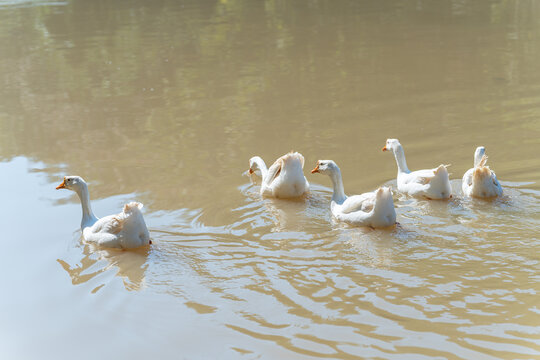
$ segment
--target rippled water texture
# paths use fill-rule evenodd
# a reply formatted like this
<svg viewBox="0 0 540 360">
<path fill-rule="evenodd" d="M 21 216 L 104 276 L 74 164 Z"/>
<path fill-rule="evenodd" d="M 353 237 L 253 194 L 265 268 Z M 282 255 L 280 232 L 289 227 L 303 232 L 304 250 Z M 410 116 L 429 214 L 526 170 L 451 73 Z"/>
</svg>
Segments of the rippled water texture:
<svg viewBox="0 0 540 360">
<path fill-rule="evenodd" d="M 533 1 L 207 1 L 0 1 L 0 222 L 3 231 L 0 258 L 0 358 L 5 359 L 185 358 L 190 359 L 428 359 L 540 359 L 540 231 L 540 3 Z M 388 230 L 357 229 L 335 222 L 329 213 L 330 179 L 309 173 L 319 159 L 334 159 L 342 169 L 347 194 L 370 191 L 382 184 L 395 184 L 396 166 L 391 154 L 379 151 L 389 137 L 401 139 L 411 170 L 450 164 L 454 197 L 449 201 L 424 201 L 394 193 L 399 225 Z M 98 217 L 118 212 L 125 202 L 136 199 L 142 202 L 154 245 L 134 251 L 104 250 L 83 242 L 79 228 L 81 209 L 75 194 L 54 189 L 66 174 L 79 174 L 88 181 L 94 210 Z M 312 190 L 305 198 L 290 201 L 259 198 L 259 186 L 244 175 L 250 156 L 259 155 L 269 163 L 292 148 L 304 154 Z M 474 148 L 483 144 L 506 193 L 501 199 L 485 201 L 462 198 L 460 180 L 473 161 Z"/>
</svg>

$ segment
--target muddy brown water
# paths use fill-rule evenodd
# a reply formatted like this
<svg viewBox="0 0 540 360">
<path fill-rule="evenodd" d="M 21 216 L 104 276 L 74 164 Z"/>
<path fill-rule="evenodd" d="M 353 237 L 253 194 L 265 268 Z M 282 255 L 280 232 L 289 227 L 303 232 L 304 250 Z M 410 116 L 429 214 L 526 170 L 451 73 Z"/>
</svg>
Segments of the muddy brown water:
<svg viewBox="0 0 540 360">
<path fill-rule="evenodd" d="M 397 359 L 540 359 L 539 259 L 540 191 L 540 4 L 533 1 L 237 1 L 13 1 L 0 1 L 0 216 L 2 227 L 0 322 L 2 359 L 79 358 L 267 359 L 360 358 Z M 453 198 L 449 201 L 421 201 L 394 193 L 399 226 L 388 230 L 355 229 L 335 222 L 329 213 L 330 179 L 309 173 L 319 159 L 334 159 L 342 169 L 346 193 L 356 194 L 395 182 L 396 166 L 391 154 L 380 152 L 388 137 L 401 139 L 411 170 L 451 163 Z M 116 213 L 126 201 L 141 200 L 154 245 L 132 252 L 100 249 L 84 243 L 79 232 L 80 206 L 74 194 L 54 189 L 66 174 L 78 174 L 87 179 L 96 215 Z M 284 201 L 259 198 L 258 186 L 242 175 L 251 156 L 260 155 L 268 163 L 291 149 L 303 153 L 312 192 L 303 199 Z M 474 148 L 484 144 L 490 164 L 505 188 L 505 197 L 492 201 L 465 199 L 460 192 L 460 178 L 472 165 Z"/>
</svg>

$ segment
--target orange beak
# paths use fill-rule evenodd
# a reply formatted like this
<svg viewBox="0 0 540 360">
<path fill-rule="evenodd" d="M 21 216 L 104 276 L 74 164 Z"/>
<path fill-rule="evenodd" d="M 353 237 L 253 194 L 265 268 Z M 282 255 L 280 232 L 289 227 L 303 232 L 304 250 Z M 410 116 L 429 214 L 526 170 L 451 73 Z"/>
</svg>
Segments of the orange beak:
<svg viewBox="0 0 540 360">
<path fill-rule="evenodd" d="M 254 172 L 250 167 L 248 171 L 250 175 L 254 173 Z"/>
<path fill-rule="evenodd" d="M 65 177 L 63 181 L 63 182 L 55 188 L 58 190 L 59 189 L 64 189 L 66 188 L 65 184 L 66 186 L 65 181 Z"/>
<path fill-rule="evenodd" d="M 382 148 L 382 150 L 383 152 L 388 150 L 386 147 L 386 146 Z"/>
<path fill-rule="evenodd" d="M 318 173 L 319 171 L 319 166 L 317 163 L 317 166 L 312 170 L 311 171 L 312 175 L 314 173 Z"/>
</svg>

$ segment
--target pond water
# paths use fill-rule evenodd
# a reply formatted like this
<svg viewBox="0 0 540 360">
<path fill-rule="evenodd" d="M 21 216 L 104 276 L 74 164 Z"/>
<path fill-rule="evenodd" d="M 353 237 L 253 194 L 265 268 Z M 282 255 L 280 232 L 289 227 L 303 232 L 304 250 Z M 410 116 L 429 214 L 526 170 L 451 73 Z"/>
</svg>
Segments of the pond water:
<svg viewBox="0 0 540 360">
<path fill-rule="evenodd" d="M 0 264 L 2 288 L 0 321 L 1 359 L 78 358 L 292 359 L 332 358 L 339 359 L 525 359 L 540 358 L 540 230 L 540 3 L 533 1 L 301 1 L 196 0 L 176 1 L 12 1 L 0 1 L 0 217 L 3 231 Z M 358 194 L 395 181 L 396 165 L 391 154 L 380 152 L 387 138 L 400 138 L 411 170 L 450 164 L 454 197 L 448 201 L 418 200 L 393 192 L 399 225 L 389 230 L 354 228 L 335 222 L 329 211 L 332 184 L 326 176 L 308 174 L 318 159 L 334 159 L 342 169 L 346 193 Z M 107 250 L 84 243 L 80 231 L 81 204 L 73 193 L 54 190 L 64 175 L 80 175 L 88 181 L 94 210 L 98 217 L 115 213 L 129 200 L 141 201 L 154 245 L 133 251 Z M 250 156 L 259 155 L 268 163 L 292 149 L 306 156 L 305 173 L 313 188 L 305 198 L 294 200 L 263 199 L 245 173 Z M 472 166 L 474 149 L 483 144 L 506 194 L 500 199 L 489 201 L 463 198 L 459 179 Z"/>
</svg>

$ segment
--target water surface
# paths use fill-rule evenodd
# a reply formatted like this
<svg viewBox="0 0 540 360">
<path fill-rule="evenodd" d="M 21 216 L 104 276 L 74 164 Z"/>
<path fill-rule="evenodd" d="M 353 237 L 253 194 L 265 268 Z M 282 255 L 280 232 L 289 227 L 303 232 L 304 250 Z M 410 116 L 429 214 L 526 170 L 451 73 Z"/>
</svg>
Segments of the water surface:
<svg viewBox="0 0 540 360">
<path fill-rule="evenodd" d="M 370 358 L 393 359 L 540 359 L 539 275 L 540 175 L 537 156 L 540 144 L 540 6 L 537 2 L 477 1 L 305 1 L 75 1 L 0 1 L 0 217 L 4 233 L 0 264 L 2 285 L 0 328 L 2 358 L 108 358 L 130 358 L 249 359 Z M 306 156 L 306 175 L 319 159 L 334 159 L 342 169 L 346 193 L 362 193 L 387 183 L 395 185 L 396 165 L 391 155 L 380 151 L 388 137 L 401 139 L 411 170 L 451 163 L 453 200 L 428 202 L 394 194 L 399 226 L 386 230 L 354 228 L 335 222 L 329 212 L 330 180 L 322 175 L 307 175 L 313 190 L 304 199 L 285 201 L 259 198 L 258 186 L 242 175 L 251 156 L 259 155 L 269 163 L 292 148 Z M 66 174 L 78 174 L 88 180 L 95 213 L 100 216 L 116 213 L 126 201 L 141 200 L 154 245 L 135 251 L 104 250 L 85 243 L 79 234 L 80 206 L 75 194 L 54 189 Z M 460 192 L 460 178 L 472 165 L 474 148 L 483 144 L 505 189 L 505 197 L 491 201 L 465 199 Z"/>
</svg>

